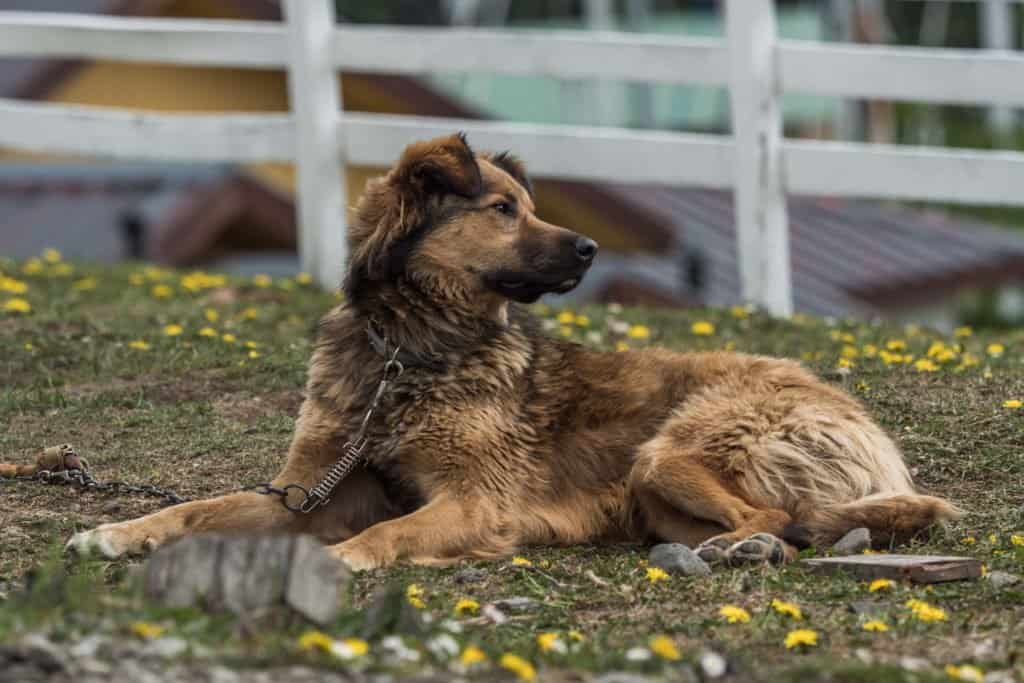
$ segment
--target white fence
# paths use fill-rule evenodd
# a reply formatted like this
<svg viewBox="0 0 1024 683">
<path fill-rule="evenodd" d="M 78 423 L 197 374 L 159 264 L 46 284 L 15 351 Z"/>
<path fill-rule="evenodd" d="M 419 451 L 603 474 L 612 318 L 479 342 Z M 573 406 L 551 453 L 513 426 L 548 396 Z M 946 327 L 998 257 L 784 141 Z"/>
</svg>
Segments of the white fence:
<svg viewBox="0 0 1024 683">
<path fill-rule="evenodd" d="M 782 139 L 779 99 L 785 93 L 1024 107 L 1024 58 L 1012 52 L 829 45 L 777 39 L 773 0 L 726 0 L 727 39 L 717 40 L 627 34 L 335 26 L 331 0 L 283 0 L 287 23 L 126 18 L 0 11 L 0 56 L 96 58 L 182 64 L 288 69 L 291 114 L 215 115 L 158 114 L 0 99 L 0 146 L 55 153 L 72 153 L 115 158 L 246 162 L 295 160 L 298 170 L 300 251 L 303 267 L 327 287 L 338 284 L 344 259 L 344 164 L 390 165 L 409 141 L 464 129 L 479 148 L 510 148 L 523 156 L 536 176 L 735 188 L 739 258 L 744 297 L 784 316 L 792 309 L 785 195 L 791 193 L 1024 206 L 1024 154 Z M 343 113 L 334 72 L 339 69 L 402 74 L 466 71 L 726 86 L 731 90 L 733 137 L 571 126 L 539 125 Z"/>
</svg>

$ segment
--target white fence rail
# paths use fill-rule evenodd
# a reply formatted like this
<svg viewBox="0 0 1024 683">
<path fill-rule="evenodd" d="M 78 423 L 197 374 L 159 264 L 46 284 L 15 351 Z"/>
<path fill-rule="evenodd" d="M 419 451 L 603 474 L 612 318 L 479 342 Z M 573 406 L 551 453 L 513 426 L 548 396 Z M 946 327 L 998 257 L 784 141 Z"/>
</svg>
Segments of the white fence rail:
<svg viewBox="0 0 1024 683">
<path fill-rule="evenodd" d="M 728 188 L 735 189 L 743 295 L 779 314 L 791 313 L 785 195 L 792 193 L 1024 206 L 1024 154 L 782 139 L 779 97 L 788 93 L 1024 107 L 1024 57 L 1013 52 L 829 45 L 776 39 L 773 0 L 726 0 L 728 38 L 719 40 L 621 34 L 333 26 L 330 0 L 285 0 L 286 23 L 129 18 L 0 11 L 0 56 L 78 57 L 163 63 L 288 69 L 291 114 L 197 115 L 148 113 L 0 99 L 0 146 L 113 158 L 248 162 L 294 160 L 298 167 L 300 244 L 303 266 L 327 287 L 337 285 L 344 260 L 344 163 L 388 165 L 411 140 L 464 129 L 479 148 L 514 148 L 539 176 Z M 333 72 L 340 70 L 420 75 L 437 72 L 470 71 L 722 86 L 730 88 L 735 136 L 343 113 Z"/>
</svg>

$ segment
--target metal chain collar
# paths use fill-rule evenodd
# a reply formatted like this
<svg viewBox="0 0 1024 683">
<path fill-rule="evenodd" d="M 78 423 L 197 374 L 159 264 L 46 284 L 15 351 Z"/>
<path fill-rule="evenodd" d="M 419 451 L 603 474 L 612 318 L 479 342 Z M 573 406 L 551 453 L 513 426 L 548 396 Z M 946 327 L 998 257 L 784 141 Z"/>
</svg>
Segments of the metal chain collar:
<svg viewBox="0 0 1024 683">
<path fill-rule="evenodd" d="M 401 348 L 397 346 L 385 362 L 382 377 L 371 402 L 354 437 L 344 444 L 342 456 L 330 467 L 322 480 L 311 489 L 293 483 L 280 488 L 268 483 L 261 483 L 237 489 L 231 492 L 254 492 L 261 495 L 273 495 L 279 497 L 284 507 L 293 512 L 307 514 L 328 503 L 335 488 L 359 465 L 364 461 L 364 451 L 369 442 L 366 434 L 370 421 L 390 383 L 396 380 L 404 371 L 404 365 L 397 359 Z M 93 479 L 84 462 L 80 466 L 57 470 L 40 470 L 31 475 L 19 475 L 11 477 L 0 477 L 0 485 L 29 482 L 53 485 L 71 485 L 86 491 L 110 492 L 119 495 L 138 495 L 164 499 L 170 506 L 190 501 L 170 490 L 151 484 L 134 484 L 117 480 L 102 482 Z M 296 504 L 289 501 L 292 491 L 297 491 L 301 497 Z M 76 455 L 70 446 L 64 446 L 67 450 L 66 455 Z"/>
</svg>

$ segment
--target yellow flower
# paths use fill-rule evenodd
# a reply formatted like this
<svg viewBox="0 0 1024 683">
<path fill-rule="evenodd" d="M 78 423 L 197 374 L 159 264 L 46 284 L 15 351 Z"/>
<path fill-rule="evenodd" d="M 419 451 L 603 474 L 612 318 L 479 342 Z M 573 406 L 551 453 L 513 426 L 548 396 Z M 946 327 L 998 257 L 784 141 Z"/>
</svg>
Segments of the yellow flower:
<svg viewBox="0 0 1024 683">
<path fill-rule="evenodd" d="M 426 604 L 421 598 L 417 597 L 408 597 L 407 600 L 410 605 L 417 609 L 421 610 L 426 608 Z"/>
<path fill-rule="evenodd" d="M 862 625 L 862 630 L 870 632 L 885 632 L 889 630 L 889 628 L 886 623 L 879 620 L 869 620 Z"/>
<path fill-rule="evenodd" d="M 995 534 L 989 534 L 988 538 L 988 542 L 991 544 L 997 544 L 998 542 L 998 536 Z"/>
<path fill-rule="evenodd" d="M 205 308 L 204 311 L 204 316 L 208 322 L 217 322 L 220 316 L 218 310 L 211 308 Z"/>
<path fill-rule="evenodd" d="M 500 666 L 514 673 L 520 680 L 533 681 L 536 677 L 536 672 L 532 664 L 526 660 L 514 654 L 507 653 L 502 655 L 499 661 Z"/>
<path fill-rule="evenodd" d="M 888 340 L 886 344 L 886 349 L 890 351 L 902 351 L 906 350 L 906 341 L 898 339 Z"/>
<path fill-rule="evenodd" d="M 143 340 L 133 340 L 128 343 L 128 346 L 133 349 L 140 350 L 150 350 L 150 344 Z"/>
<path fill-rule="evenodd" d="M 855 363 L 847 358 L 840 358 L 837 363 L 837 367 L 842 369 L 843 368 L 847 368 L 847 369 L 855 367 Z"/>
<path fill-rule="evenodd" d="M 732 306 L 730 309 L 731 316 L 737 319 L 745 319 L 749 317 L 750 311 L 746 306 Z"/>
<path fill-rule="evenodd" d="M 581 642 L 585 640 L 585 638 L 583 634 L 577 630 L 570 630 L 566 633 L 570 639 L 577 642 Z"/>
<path fill-rule="evenodd" d="M 312 277 L 309 273 L 303 272 L 299 272 L 295 277 L 295 281 L 299 284 L 304 285 L 309 285 L 312 281 Z"/>
<path fill-rule="evenodd" d="M 465 614 L 474 614 L 478 611 L 480 606 L 479 603 L 475 600 L 467 598 L 461 598 L 456 604 L 454 608 L 455 614 L 461 616 Z"/>
<path fill-rule="evenodd" d="M 862 347 L 861 352 L 865 357 L 872 358 L 878 355 L 878 349 L 876 345 L 871 344 L 867 344 Z"/>
<path fill-rule="evenodd" d="M 22 266 L 22 273 L 29 275 L 35 275 L 41 273 L 44 267 L 41 261 L 37 258 L 31 258 Z"/>
<path fill-rule="evenodd" d="M 261 355 L 258 351 L 252 350 L 251 349 L 248 353 L 248 357 L 252 359 L 256 359 L 260 357 L 261 357 Z"/>
<path fill-rule="evenodd" d="M 560 329 L 561 336 L 566 337 L 571 337 L 573 332 L 572 328 L 568 326 L 562 326 Z"/>
<path fill-rule="evenodd" d="M 547 632 L 538 635 L 536 639 L 538 645 L 543 653 L 554 652 L 560 654 L 564 654 L 567 649 L 564 643 L 560 638 L 558 632 Z"/>
<path fill-rule="evenodd" d="M 920 372 L 934 372 L 938 370 L 939 366 L 931 360 L 924 358 L 915 362 L 915 368 Z"/>
<path fill-rule="evenodd" d="M 967 665 L 957 666 L 950 664 L 945 667 L 945 671 L 949 677 L 960 680 L 969 681 L 973 683 L 981 683 L 985 680 L 983 671 L 971 665 Z"/>
<path fill-rule="evenodd" d="M 882 578 L 873 580 L 868 587 L 869 592 L 875 592 L 888 590 L 892 589 L 895 584 L 892 580 Z"/>
<path fill-rule="evenodd" d="M 623 341 L 618 341 L 615 347 L 617 352 L 624 352 L 630 349 L 629 344 Z"/>
<path fill-rule="evenodd" d="M 467 667 L 487 661 L 487 656 L 479 647 L 471 645 L 464 649 L 460 656 L 460 661 L 462 665 Z"/>
<path fill-rule="evenodd" d="M 236 340 L 236 336 L 230 333 L 224 333 L 221 338 L 224 342 L 229 343 L 234 343 Z"/>
<path fill-rule="evenodd" d="M 27 341 L 24 345 L 24 349 L 28 351 L 32 351 L 35 348 L 33 344 Z"/>
<path fill-rule="evenodd" d="M 51 268 L 51 274 L 58 277 L 66 277 L 71 275 L 74 271 L 73 265 L 66 263 L 58 263 Z"/>
<path fill-rule="evenodd" d="M 532 566 L 532 562 L 526 558 L 521 556 L 514 556 L 511 561 L 513 565 L 520 566 Z"/>
<path fill-rule="evenodd" d="M 406 591 L 406 595 L 408 598 L 421 597 L 423 596 L 423 589 L 417 583 L 412 583 L 407 586 Z"/>
<path fill-rule="evenodd" d="M 259 313 L 257 309 L 252 307 L 249 307 L 240 312 L 240 317 L 247 320 L 252 320 L 258 317 Z"/>
<path fill-rule="evenodd" d="M 326 653 L 330 653 L 333 645 L 333 640 L 328 636 L 322 632 L 317 630 L 308 630 L 298 640 L 298 647 L 300 651 L 309 652 L 316 650 Z"/>
<path fill-rule="evenodd" d="M 795 620 L 802 620 L 802 613 L 800 609 L 796 604 L 775 599 L 773 599 L 770 606 L 777 612 L 781 614 L 790 616 Z"/>
<path fill-rule="evenodd" d="M 664 659 L 672 661 L 676 661 L 680 659 L 681 655 L 673 640 L 667 636 L 663 635 L 658 635 L 651 639 L 649 644 L 651 651 Z"/>
<path fill-rule="evenodd" d="M 1024 406 L 1024 402 L 1019 399 L 1010 399 L 1003 402 L 1002 407 L 1012 409 L 1018 409 Z"/>
<path fill-rule="evenodd" d="M 1024 546 L 1024 536 L 1020 535 L 1011 535 L 1010 539 L 1012 545 L 1020 547 L 1020 546 Z"/>
<path fill-rule="evenodd" d="M 31 312 L 32 308 L 30 303 L 26 300 L 21 298 L 11 298 L 6 301 L 3 306 L 3 310 L 6 312 L 18 313 L 22 313 L 26 314 Z"/>
<path fill-rule="evenodd" d="M 559 313 L 557 320 L 560 324 L 565 325 L 572 325 L 576 318 L 575 314 L 571 311 L 566 310 Z"/>
<path fill-rule="evenodd" d="M 198 335 L 205 337 L 216 337 L 218 333 L 214 328 L 210 327 L 204 327 L 199 330 Z"/>
<path fill-rule="evenodd" d="M 341 645 L 347 650 L 347 654 L 351 657 L 358 657 L 366 655 L 369 650 L 369 645 L 365 640 L 358 638 L 346 638 L 341 641 Z"/>
<path fill-rule="evenodd" d="M 986 347 L 986 351 L 990 356 L 994 357 L 998 357 L 1002 355 L 1005 351 L 1005 346 L 1000 343 L 991 343 Z"/>
<path fill-rule="evenodd" d="M 165 632 L 165 628 L 157 624 L 143 621 L 135 621 L 130 626 L 131 632 L 138 637 L 146 640 L 150 640 L 158 637 Z"/>
<path fill-rule="evenodd" d="M 176 324 L 167 324 L 163 329 L 164 334 L 167 336 L 180 336 L 183 332 L 183 326 Z"/>
<path fill-rule="evenodd" d="M 907 602 L 906 606 L 910 608 L 915 618 L 921 621 L 928 623 L 947 620 L 947 614 L 943 609 L 931 605 L 923 601 L 912 599 Z"/>
<path fill-rule="evenodd" d="M 157 298 L 168 298 L 173 294 L 173 290 L 170 286 L 163 284 L 153 285 L 151 289 L 151 295 Z"/>
<path fill-rule="evenodd" d="M 958 327 L 954 330 L 954 335 L 958 338 L 962 338 L 969 337 L 973 335 L 973 329 L 969 326 L 964 326 Z"/>
<path fill-rule="evenodd" d="M 627 332 L 627 336 L 634 339 L 646 339 L 650 337 L 650 330 L 647 326 L 641 325 L 632 325 Z"/>
<path fill-rule="evenodd" d="M 213 275 L 200 271 L 193 271 L 182 276 L 179 283 L 186 289 L 191 292 L 197 292 L 206 289 L 210 289 L 224 286 L 227 282 L 225 276 L 221 275 Z"/>
<path fill-rule="evenodd" d="M 842 347 L 840 354 L 842 358 L 851 359 L 857 358 L 859 356 L 860 352 L 856 346 L 851 345 L 847 344 Z"/>
<path fill-rule="evenodd" d="M 789 632 L 785 637 L 784 644 L 787 649 L 793 649 L 802 646 L 812 647 L 818 645 L 818 635 L 816 631 L 808 629 L 797 629 Z"/>
<path fill-rule="evenodd" d="M 62 259 L 62 254 L 57 250 L 52 248 L 48 248 L 43 250 L 42 255 L 43 259 L 48 263 L 54 264 L 60 262 Z"/>
<path fill-rule="evenodd" d="M 253 277 L 253 283 L 256 287 L 263 288 L 269 287 L 272 283 L 272 279 L 269 275 L 263 274 L 258 274 Z"/>
<path fill-rule="evenodd" d="M 592 323 L 589 317 L 581 314 L 576 316 L 574 320 L 574 324 L 580 327 L 587 327 Z"/>
<path fill-rule="evenodd" d="M 247 340 L 244 344 L 246 347 L 252 349 L 259 348 L 259 344 L 256 342 L 251 340 Z"/>
<path fill-rule="evenodd" d="M 697 321 L 691 325 L 691 333 L 700 336 L 709 336 L 715 334 L 715 327 L 711 322 L 705 321 Z"/>
<path fill-rule="evenodd" d="M 720 608 L 719 615 L 726 619 L 728 623 L 748 623 L 750 620 L 750 614 L 744 609 L 740 607 L 732 605 L 727 605 Z"/>
<path fill-rule="evenodd" d="M 145 279 L 143 275 L 139 273 L 131 273 L 128 279 L 130 284 L 133 286 L 140 286 L 145 283 Z"/>
<path fill-rule="evenodd" d="M 655 583 L 659 581 L 667 580 L 669 578 L 669 574 L 661 568 L 655 567 L 650 567 L 646 569 L 646 576 L 651 583 Z"/>
<path fill-rule="evenodd" d="M 14 294 L 22 294 L 26 292 L 28 288 L 27 284 L 21 281 L 0 274 L 0 291 L 5 291 Z"/>
<path fill-rule="evenodd" d="M 83 291 L 92 290 L 96 288 L 97 282 L 95 278 L 91 277 L 86 277 L 76 281 L 72 285 L 73 290 Z"/>
</svg>

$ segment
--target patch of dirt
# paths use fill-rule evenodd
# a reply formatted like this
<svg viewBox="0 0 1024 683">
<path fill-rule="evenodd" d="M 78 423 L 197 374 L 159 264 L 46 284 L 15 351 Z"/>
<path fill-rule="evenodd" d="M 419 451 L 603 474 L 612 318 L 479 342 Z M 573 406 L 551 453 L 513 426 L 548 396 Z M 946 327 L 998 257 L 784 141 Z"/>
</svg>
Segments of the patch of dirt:
<svg viewBox="0 0 1024 683">
<path fill-rule="evenodd" d="M 212 405 L 214 411 L 221 419 L 233 421 L 248 425 L 253 423 L 262 418 L 280 416 L 295 417 L 303 399 L 303 393 L 298 390 L 286 390 L 260 396 L 247 396 L 231 393 L 225 394 L 213 400 Z"/>
</svg>

